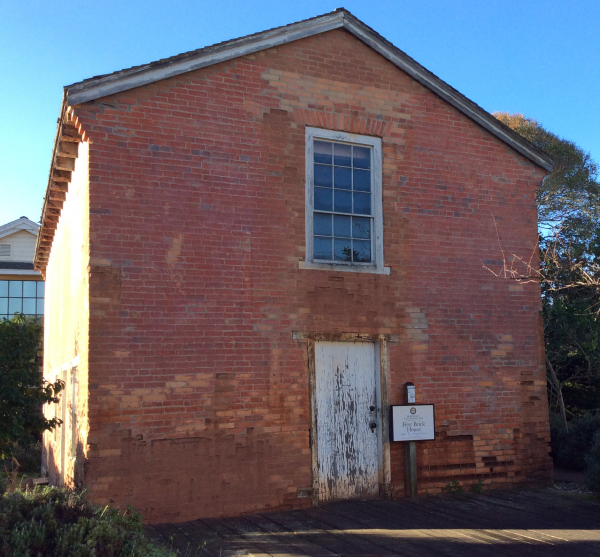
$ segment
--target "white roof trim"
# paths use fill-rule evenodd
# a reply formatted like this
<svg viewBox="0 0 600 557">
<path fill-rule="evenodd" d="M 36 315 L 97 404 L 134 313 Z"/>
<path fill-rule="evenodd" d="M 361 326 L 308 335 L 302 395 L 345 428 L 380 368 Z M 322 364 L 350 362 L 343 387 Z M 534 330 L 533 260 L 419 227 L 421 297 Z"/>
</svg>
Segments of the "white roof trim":
<svg viewBox="0 0 600 557">
<path fill-rule="evenodd" d="M 219 49 L 219 45 L 202 49 L 197 54 L 179 62 L 175 62 L 165 67 L 152 68 L 153 63 L 96 79 L 90 82 L 82 82 L 66 87 L 68 95 L 68 105 L 74 105 L 147 84 L 253 53 L 344 26 L 343 13 L 326 14 L 320 18 L 267 31 L 251 36 L 229 41 Z"/>
<path fill-rule="evenodd" d="M 338 28 L 344 28 L 405 72 L 518 152 L 539 166 L 550 172 L 554 168 L 552 159 L 463 95 L 426 69 L 344 9 L 340 9 L 325 15 L 198 50 L 188 54 L 136 67 L 74 84 L 66 87 L 69 105 L 76 105 L 198 69 Z"/>
<path fill-rule="evenodd" d="M 13 269 L 0 269 L 0 275 L 24 276 L 41 276 L 41 272 L 33 270 Z"/>
<path fill-rule="evenodd" d="M 38 233 L 39 225 L 24 216 L 14 221 L 8 223 L 0 227 L 0 239 L 15 233 L 23 230 L 30 233 L 36 237 Z"/>
</svg>

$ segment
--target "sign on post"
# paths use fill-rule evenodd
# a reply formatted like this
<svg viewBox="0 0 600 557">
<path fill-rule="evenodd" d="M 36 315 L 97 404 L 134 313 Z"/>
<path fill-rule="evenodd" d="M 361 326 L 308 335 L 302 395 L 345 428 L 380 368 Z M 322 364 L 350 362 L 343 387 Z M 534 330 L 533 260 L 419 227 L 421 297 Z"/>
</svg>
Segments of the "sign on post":
<svg viewBox="0 0 600 557">
<path fill-rule="evenodd" d="M 435 432 L 434 405 L 430 404 L 410 404 L 406 405 L 395 405 L 391 406 L 391 429 L 390 433 L 391 441 L 408 441 L 431 440 L 435 439 Z"/>
</svg>

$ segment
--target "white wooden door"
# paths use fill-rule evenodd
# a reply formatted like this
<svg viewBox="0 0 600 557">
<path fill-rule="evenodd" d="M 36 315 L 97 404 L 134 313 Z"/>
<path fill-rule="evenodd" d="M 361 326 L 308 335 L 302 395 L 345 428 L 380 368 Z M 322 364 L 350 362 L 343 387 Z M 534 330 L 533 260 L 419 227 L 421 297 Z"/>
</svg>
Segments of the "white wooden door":
<svg viewBox="0 0 600 557">
<path fill-rule="evenodd" d="M 315 349 L 317 449 L 319 501 L 375 497 L 379 494 L 378 419 L 377 384 L 375 354 L 375 344 L 370 342 L 315 342 Z"/>
</svg>

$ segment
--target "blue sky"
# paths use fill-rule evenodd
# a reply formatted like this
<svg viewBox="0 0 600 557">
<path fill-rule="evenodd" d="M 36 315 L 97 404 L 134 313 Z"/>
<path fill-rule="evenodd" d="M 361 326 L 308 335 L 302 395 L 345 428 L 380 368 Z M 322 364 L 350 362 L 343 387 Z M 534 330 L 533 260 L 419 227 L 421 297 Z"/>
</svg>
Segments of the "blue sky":
<svg viewBox="0 0 600 557">
<path fill-rule="evenodd" d="M 40 217 L 63 86 L 88 78 L 325 13 L 342 5 L 413 58 L 488 111 L 518 112 L 537 119 L 549 130 L 580 145 L 600 163 L 600 3 L 596 0 L 403 0 L 329 0 L 293 2 L 269 0 L 238 1 L 172 0 L 108 0 L 59 2 L 55 0 L 0 0 L 0 178 L 0 225 L 24 215 L 37 221 Z"/>
</svg>

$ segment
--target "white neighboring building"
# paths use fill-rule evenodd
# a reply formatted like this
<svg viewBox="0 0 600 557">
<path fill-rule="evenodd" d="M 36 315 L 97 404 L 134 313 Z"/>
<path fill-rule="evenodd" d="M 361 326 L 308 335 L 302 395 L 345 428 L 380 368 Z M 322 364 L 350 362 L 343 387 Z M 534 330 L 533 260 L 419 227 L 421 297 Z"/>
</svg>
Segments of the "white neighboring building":
<svg viewBox="0 0 600 557">
<path fill-rule="evenodd" d="M 33 262 L 39 225 L 25 217 L 21 217 L 0 227 L 0 318 L 11 318 L 15 312 L 22 312 L 28 315 L 44 315 L 44 282 L 40 272 L 34 270 Z"/>
</svg>

